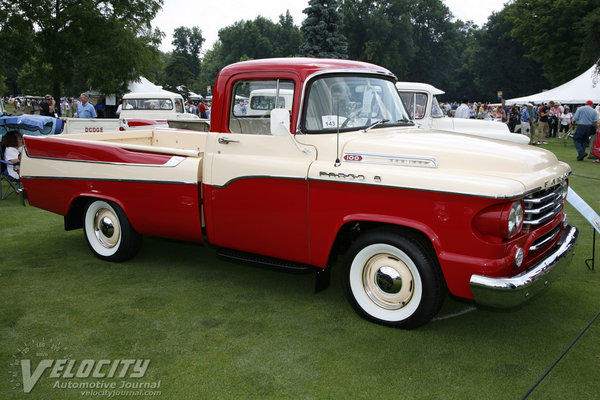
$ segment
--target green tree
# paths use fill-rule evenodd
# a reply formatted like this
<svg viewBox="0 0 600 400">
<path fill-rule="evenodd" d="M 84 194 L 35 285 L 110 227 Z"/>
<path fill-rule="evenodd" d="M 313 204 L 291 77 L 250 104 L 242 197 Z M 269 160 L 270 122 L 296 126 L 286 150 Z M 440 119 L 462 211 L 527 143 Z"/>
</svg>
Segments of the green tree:
<svg viewBox="0 0 600 400">
<path fill-rule="evenodd" d="M 463 42 L 457 27 L 451 20 L 452 16 L 441 0 L 383 0 L 374 2 L 365 0 L 344 0 L 341 8 L 344 19 L 344 33 L 348 39 L 349 57 L 375 63 L 386 67 L 396 74 L 401 80 L 421 81 L 447 88 L 447 84 L 455 84 L 454 75 L 460 64 L 461 46 Z"/>
<path fill-rule="evenodd" d="M 446 5 L 440 0 L 417 0 L 408 2 L 408 16 L 412 29 L 412 41 L 415 51 L 414 56 L 409 65 L 409 75 L 412 80 L 431 83 L 436 86 L 442 86 L 454 81 L 455 72 L 459 65 L 460 58 L 459 37 L 455 24 L 451 21 L 452 15 Z"/>
<path fill-rule="evenodd" d="M 275 23 L 261 16 L 251 21 L 240 21 L 219 30 L 219 40 L 204 55 L 201 65 L 201 71 L 193 86 L 203 93 L 206 91 L 206 87 L 213 86 L 216 77 L 220 69 L 229 64 L 248 59 L 256 59 L 272 57 L 289 57 L 298 55 L 302 37 L 300 30 L 294 23 L 291 15 L 288 10 L 285 15 L 279 16 L 279 22 Z"/>
<path fill-rule="evenodd" d="M 339 11 L 339 5 L 337 0 L 309 0 L 309 6 L 302 11 L 307 15 L 300 28 L 305 40 L 300 47 L 300 54 L 304 56 L 336 58 L 347 58 L 348 52 L 348 46 L 346 38 L 342 32 L 343 20 L 342 15 Z"/>
<path fill-rule="evenodd" d="M 473 82 L 478 90 L 479 99 L 497 101 L 497 92 L 502 90 L 504 98 L 518 97 L 539 91 L 545 88 L 549 88 L 549 83 L 540 72 L 543 68 L 536 60 L 522 56 L 529 49 L 511 35 L 511 31 L 514 27 L 506 17 L 509 10 L 505 9 L 491 15 L 483 29 L 475 31 L 474 38 L 469 49 L 467 64 L 469 69 L 473 74 Z"/>
<path fill-rule="evenodd" d="M 348 43 L 348 58 L 370 62 L 384 66 L 389 69 L 402 79 L 408 75 L 410 61 L 414 54 L 414 49 L 411 34 L 412 30 L 407 13 L 406 3 L 402 1 L 382 1 L 374 2 L 366 0 L 344 0 L 341 6 L 341 11 L 344 21 L 343 33 Z"/>
<path fill-rule="evenodd" d="M 139 78 L 157 58 L 158 53 L 155 48 L 160 42 L 162 35 L 158 30 L 152 31 L 150 23 L 162 5 L 163 0 L 106 0 L 102 1 L 86 0 L 0 0 L 0 9 L 4 10 L 0 24 L 0 36 L 25 38 L 19 49 L 20 58 L 27 61 L 20 66 L 21 76 L 28 76 L 36 82 L 43 82 L 57 99 L 65 89 L 77 90 L 83 76 L 86 89 L 90 88 L 105 93 L 123 92 L 127 82 Z"/>
<path fill-rule="evenodd" d="M 200 71 L 200 54 L 202 46 L 205 40 L 202 35 L 202 31 L 198 27 L 188 28 L 182 26 L 175 29 L 174 31 L 172 45 L 175 47 L 173 52 L 176 57 L 183 57 L 186 61 L 189 69 L 193 77 L 197 77 Z"/>
<path fill-rule="evenodd" d="M 512 35 L 525 46 L 526 50 L 525 56 L 538 62 L 542 65 L 543 74 L 550 82 L 552 86 L 562 84 L 585 70 L 600 57 L 598 50 L 599 39 L 598 35 L 600 19 L 600 0 L 562 0 L 549 2 L 544 0 L 515 0 L 507 9 L 507 19 L 513 24 Z"/>
<path fill-rule="evenodd" d="M 164 75 L 162 82 L 167 89 L 167 90 L 171 90 L 176 87 L 182 85 L 190 85 L 195 77 L 189 65 L 189 59 L 181 54 L 173 54 L 165 66 L 164 71 Z"/>
</svg>

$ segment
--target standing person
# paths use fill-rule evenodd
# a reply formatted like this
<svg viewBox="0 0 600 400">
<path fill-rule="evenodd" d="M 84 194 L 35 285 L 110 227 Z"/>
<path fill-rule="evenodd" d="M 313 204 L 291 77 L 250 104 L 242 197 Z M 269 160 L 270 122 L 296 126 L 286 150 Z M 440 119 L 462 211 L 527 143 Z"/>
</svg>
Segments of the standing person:
<svg viewBox="0 0 600 400">
<path fill-rule="evenodd" d="M 199 106 L 198 105 L 198 109 L 200 116 L 200 117 L 205 119 L 207 118 L 206 107 L 204 100 L 201 100 Z"/>
<path fill-rule="evenodd" d="M 61 107 L 64 113 L 65 117 L 69 117 L 70 115 L 70 106 L 68 101 L 66 96 L 62 102 Z"/>
<path fill-rule="evenodd" d="M 45 116 L 55 117 L 56 109 L 56 103 L 52 96 L 50 94 L 46 94 L 44 98 L 39 104 L 40 108 L 40 115 Z"/>
<path fill-rule="evenodd" d="M 454 117 L 457 118 L 463 118 L 467 119 L 470 118 L 470 110 L 468 104 L 468 99 L 467 97 L 463 97 L 462 101 L 460 106 L 456 109 Z"/>
<path fill-rule="evenodd" d="M 507 106 L 504 97 L 501 101 L 502 117 L 501 122 L 502 122 L 510 126 L 510 115 L 512 108 L 512 107 Z"/>
<path fill-rule="evenodd" d="M 95 107 L 96 112 L 98 117 L 100 118 L 104 118 L 104 105 L 102 100 L 98 100 L 98 101 Z"/>
<path fill-rule="evenodd" d="M 519 123 L 520 119 L 520 112 L 518 107 L 513 105 L 510 110 L 509 120 L 509 124 L 508 124 L 510 132 L 514 133 L 516 129 L 516 125 Z"/>
<path fill-rule="evenodd" d="M 77 108 L 76 116 L 79 118 L 96 118 L 97 116 L 95 108 L 88 102 L 88 95 L 83 92 L 80 96 L 80 103 Z"/>
<path fill-rule="evenodd" d="M 573 115 L 570 111 L 569 107 L 565 107 L 560 115 L 560 127 L 558 133 L 558 138 L 562 140 L 563 136 L 562 134 L 564 131 L 564 135 L 568 135 L 569 128 L 572 123 Z"/>
<path fill-rule="evenodd" d="M 539 109 L 539 129 L 537 137 L 537 145 L 544 144 L 548 144 L 545 140 L 548 134 L 549 130 L 549 123 L 550 109 L 547 104 L 543 104 Z"/>
<path fill-rule="evenodd" d="M 596 111 L 592 107 L 594 102 L 588 100 L 585 105 L 577 109 L 573 119 L 577 125 L 577 128 L 573 138 L 575 147 L 578 153 L 577 161 L 582 161 L 587 154 L 586 151 L 590 137 L 595 131 L 598 119 Z"/>
<path fill-rule="evenodd" d="M 549 137 L 556 137 L 558 132 L 560 114 L 561 116 L 560 104 L 550 101 L 549 124 L 550 129 L 549 133 Z"/>
<path fill-rule="evenodd" d="M 532 107 L 533 107 L 531 103 L 527 103 L 520 113 L 521 129 L 521 133 L 528 136 L 532 133 L 530 127 L 532 123 L 531 113 Z M 531 140 L 533 140 L 533 135 L 531 135 Z"/>
</svg>

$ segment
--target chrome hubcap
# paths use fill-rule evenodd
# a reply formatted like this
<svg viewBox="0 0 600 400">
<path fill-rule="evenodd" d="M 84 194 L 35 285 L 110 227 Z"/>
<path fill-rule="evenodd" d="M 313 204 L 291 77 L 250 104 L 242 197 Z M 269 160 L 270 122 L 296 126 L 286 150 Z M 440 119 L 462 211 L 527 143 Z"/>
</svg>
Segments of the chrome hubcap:
<svg viewBox="0 0 600 400">
<path fill-rule="evenodd" d="M 368 260 L 363 271 L 363 288 L 368 296 L 374 303 L 383 308 L 390 310 L 397 310 L 402 308 L 411 301 L 414 291 L 414 287 L 413 276 L 409 268 L 401 259 L 389 254 L 377 254 Z"/>
<path fill-rule="evenodd" d="M 108 209 L 100 209 L 95 214 L 93 223 L 95 236 L 101 245 L 106 248 L 112 248 L 116 246 L 119 241 L 120 235 L 120 229 L 118 220 L 114 214 Z"/>
</svg>

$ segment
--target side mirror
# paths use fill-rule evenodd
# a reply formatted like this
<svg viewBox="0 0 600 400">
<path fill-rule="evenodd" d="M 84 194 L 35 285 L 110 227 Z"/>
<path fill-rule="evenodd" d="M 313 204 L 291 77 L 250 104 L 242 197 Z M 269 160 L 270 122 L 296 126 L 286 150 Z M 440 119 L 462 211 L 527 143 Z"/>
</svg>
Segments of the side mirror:
<svg viewBox="0 0 600 400">
<path fill-rule="evenodd" d="M 270 129 L 271 135 L 276 136 L 283 136 L 290 135 L 290 115 L 288 110 L 284 108 L 276 108 L 271 110 L 270 117 Z"/>
</svg>

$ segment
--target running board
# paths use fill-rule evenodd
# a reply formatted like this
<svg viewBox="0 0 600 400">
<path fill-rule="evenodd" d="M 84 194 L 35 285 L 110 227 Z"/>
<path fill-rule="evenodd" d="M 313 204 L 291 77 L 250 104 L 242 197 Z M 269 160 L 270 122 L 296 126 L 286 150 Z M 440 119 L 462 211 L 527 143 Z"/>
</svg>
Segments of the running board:
<svg viewBox="0 0 600 400">
<path fill-rule="evenodd" d="M 246 262 L 259 265 L 264 266 L 270 269 L 299 274 L 316 273 L 315 289 L 315 293 L 319 292 L 327 288 L 330 282 L 330 267 L 322 268 L 300 263 L 264 256 L 226 248 L 219 248 L 217 251 L 217 256 L 232 260 Z"/>
<path fill-rule="evenodd" d="M 320 268 L 304 264 L 292 262 L 275 258 L 225 248 L 220 248 L 216 251 L 218 256 L 239 261 L 243 261 L 274 268 L 276 269 L 294 273 L 315 273 Z"/>
</svg>

